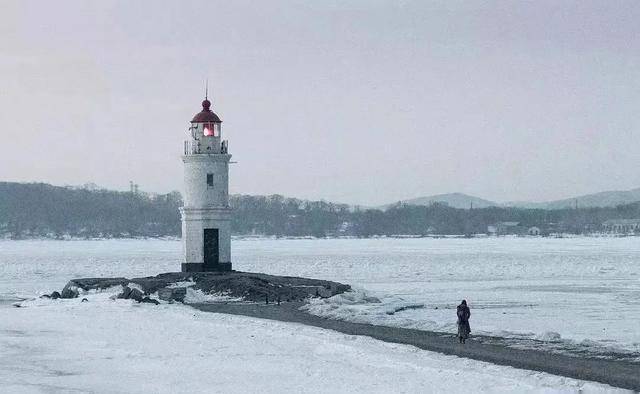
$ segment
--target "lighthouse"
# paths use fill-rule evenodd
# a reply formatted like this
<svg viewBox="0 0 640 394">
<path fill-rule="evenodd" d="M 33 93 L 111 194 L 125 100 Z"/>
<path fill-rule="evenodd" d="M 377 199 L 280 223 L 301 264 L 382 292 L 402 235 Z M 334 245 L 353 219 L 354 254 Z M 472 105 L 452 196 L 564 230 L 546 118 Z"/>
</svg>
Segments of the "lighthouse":
<svg viewBox="0 0 640 394">
<path fill-rule="evenodd" d="M 229 205 L 228 186 L 229 163 L 232 156 L 228 153 L 228 142 L 222 139 L 222 120 L 211 110 L 211 103 L 206 95 L 202 105 L 202 110 L 196 114 L 190 122 L 189 137 L 184 143 L 182 159 L 184 166 L 184 189 L 183 206 L 180 210 L 182 223 L 182 239 L 184 258 L 182 265 L 182 272 L 225 271 L 231 270 L 230 236 L 231 228 L 231 209 Z"/>
</svg>

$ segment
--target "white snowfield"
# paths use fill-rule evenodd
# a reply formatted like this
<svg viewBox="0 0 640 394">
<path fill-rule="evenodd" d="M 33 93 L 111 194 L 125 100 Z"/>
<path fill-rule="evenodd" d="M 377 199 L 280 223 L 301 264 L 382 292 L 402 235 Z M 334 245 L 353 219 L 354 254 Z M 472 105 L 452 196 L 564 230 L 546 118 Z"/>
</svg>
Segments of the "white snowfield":
<svg viewBox="0 0 640 394">
<path fill-rule="evenodd" d="M 203 313 L 178 305 L 137 305 L 124 301 L 109 301 L 104 294 L 92 295 L 90 302 L 37 300 L 25 303 L 25 308 L 10 307 L 13 302 L 61 289 L 70 278 L 86 277 L 147 276 L 178 269 L 181 254 L 178 240 L 123 240 L 67 241 L 34 240 L 30 241 L 0 241 L 0 392 L 152 392 L 464 392 L 600 392 L 614 390 L 605 386 L 430 353 L 406 346 L 394 345 L 298 325 Z M 554 239 L 528 238 L 440 239 L 405 239 L 249 240 L 233 242 L 234 269 L 333 280 L 351 284 L 361 291 L 327 300 L 316 300 L 309 308 L 310 312 L 331 318 L 440 331 L 455 331 L 455 307 L 463 297 L 470 302 L 472 332 L 517 338 L 537 338 L 557 347 L 575 344 L 595 349 L 640 352 L 640 252 L 639 237 Z M 214 302 L 229 297 L 189 291 L 189 301 Z"/>
<path fill-rule="evenodd" d="M 640 238 L 583 238 L 565 239 L 537 238 L 425 239 L 374 239 L 236 240 L 233 244 L 234 269 L 245 271 L 333 280 L 350 284 L 382 302 L 371 303 L 339 298 L 315 307 L 311 312 L 334 318 L 437 331 L 455 332 L 455 308 L 462 298 L 468 301 L 472 311 L 471 326 L 473 334 L 485 334 L 525 340 L 540 339 L 559 349 L 576 346 L 607 354 L 610 350 L 640 354 L 640 332 L 634 323 L 640 320 Z M 71 277 L 147 276 L 178 269 L 181 256 L 180 243 L 174 240 L 122 240 L 66 241 L 35 240 L 31 241 L 0 241 L 0 298 L 31 297 L 61 289 Z M 388 314 L 396 308 L 420 304 L 425 307 Z"/>
<path fill-rule="evenodd" d="M 202 312 L 177 304 L 150 305 L 133 303 L 128 300 L 110 300 L 107 292 L 85 296 L 90 300 L 35 300 L 22 302 L 23 307 L 17 309 L 7 302 L 0 306 L 0 393 L 214 393 L 281 392 L 302 393 L 509 393 L 537 392 L 552 393 L 598 393 L 626 391 L 599 384 L 427 352 L 410 346 L 386 343 L 366 337 L 358 337 L 307 326 L 243 317 Z"/>
</svg>

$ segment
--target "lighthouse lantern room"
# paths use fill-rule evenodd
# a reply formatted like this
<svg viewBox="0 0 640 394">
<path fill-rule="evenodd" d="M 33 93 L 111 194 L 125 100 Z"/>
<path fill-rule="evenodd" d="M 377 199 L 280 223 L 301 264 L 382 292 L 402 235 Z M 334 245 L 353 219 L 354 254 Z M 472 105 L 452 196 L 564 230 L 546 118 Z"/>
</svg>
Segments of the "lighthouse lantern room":
<svg viewBox="0 0 640 394">
<path fill-rule="evenodd" d="M 184 257 L 182 272 L 221 271 L 231 271 L 230 238 L 230 227 L 231 212 L 228 195 L 228 177 L 230 157 L 227 141 L 222 140 L 222 121 L 211 109 L 211 103 L 206 96 L 202 104 L 202 111 L 196 114 L 192 120 L 189 130 L 189 139 L 185 141 L 182 159 L 184 166 L 184 205 L 180 210 L 182 221 L 182 238 Z"/>
</svg>

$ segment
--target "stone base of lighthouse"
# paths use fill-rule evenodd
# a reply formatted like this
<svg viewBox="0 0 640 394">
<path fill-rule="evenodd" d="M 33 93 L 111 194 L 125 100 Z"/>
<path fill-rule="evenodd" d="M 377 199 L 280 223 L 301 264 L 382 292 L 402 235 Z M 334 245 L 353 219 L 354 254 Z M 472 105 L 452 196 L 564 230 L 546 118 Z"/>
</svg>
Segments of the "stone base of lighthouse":
<svg viewBox="0 0 640 394">
<path fill-rule="evenodd" d="M 231 250 L 230 240 L 231 230 L 231 208 L 196 208 L 182 207 L 180 211 L 182 218 L 182 238 L 185 260 L 182 264 L 182 272 L 232 271 L 230 250 Z"/>
</svg>

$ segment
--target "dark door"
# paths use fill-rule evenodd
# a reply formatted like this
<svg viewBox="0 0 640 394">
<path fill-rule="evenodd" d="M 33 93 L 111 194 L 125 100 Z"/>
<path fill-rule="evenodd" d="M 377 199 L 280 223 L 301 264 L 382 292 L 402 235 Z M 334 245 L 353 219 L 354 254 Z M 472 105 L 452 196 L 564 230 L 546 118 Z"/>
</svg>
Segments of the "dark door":
<svg viewBox="0 0 640 394">
<path fill-rule="evenodd" d="M 219 264 L 219 229 L 204 229 L 204 266 L 213 266 Z"/>
</svg>

